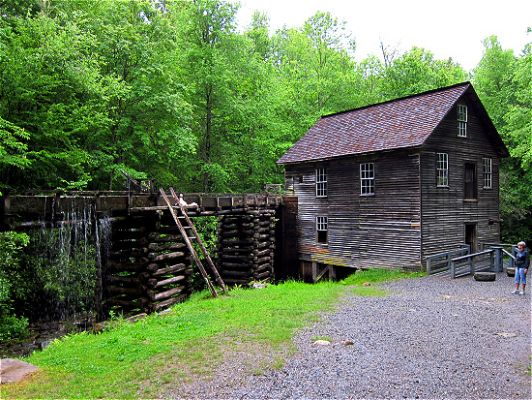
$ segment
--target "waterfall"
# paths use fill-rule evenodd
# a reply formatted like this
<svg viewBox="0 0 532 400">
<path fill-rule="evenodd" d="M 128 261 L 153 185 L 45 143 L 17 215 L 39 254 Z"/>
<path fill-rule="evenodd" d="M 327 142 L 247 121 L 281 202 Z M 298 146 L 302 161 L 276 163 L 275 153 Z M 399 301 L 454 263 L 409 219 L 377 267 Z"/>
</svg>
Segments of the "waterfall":
<svg viewBox="0 0 532 400">
<path fill-rule="evenodd" d="M 51 203 L 52 222 L 51 226 L 43 222 L 38 230 L 32 232 L 30 245 L 25 256 L 26 270 L 28 274 L 28 303 L 26 307 L 34 320 L 59 319 L 93 319 L 101 308 L 102 255 L 106 250 L 110 229 L 108 218 L 97 219 L 92 199 L 83 197 L 65 200 L 55 196 Z"/>
<path fill-rule="evenodd" d="M 102 306 L 103 300 L 103 266 L 107 260 L 109 252 L 111 240 L 111 219 L 107 216 L 103 216 L 102 218 L 96 219 L 95 239 L 96 261 L 96 269 L 97 285 L 95 293 L 95 306 L 98 319 L 102 319 L 105 317 Z"/>
</svg>

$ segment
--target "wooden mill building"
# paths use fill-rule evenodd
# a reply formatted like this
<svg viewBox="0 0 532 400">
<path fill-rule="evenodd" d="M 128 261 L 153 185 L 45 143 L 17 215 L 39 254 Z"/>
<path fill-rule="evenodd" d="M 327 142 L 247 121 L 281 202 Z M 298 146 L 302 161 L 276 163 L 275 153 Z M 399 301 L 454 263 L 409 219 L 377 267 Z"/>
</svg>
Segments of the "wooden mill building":
<svg viewBox="0 0 532 400">
<path fill-rule="evenodd" d="M 499 242 L 500 231 L 499 208 L 499 159 L 509 154 L 471 83 L 465 82 L 451 86 L 323 117 L 290 149 L 277 162 L 285 166 L 286 184 L 298 198 L 297 224 L 298 236 L 298 256 L 300 268 L 318 270 L 322 267 L 333 266 L 353 267 L 376 266 L 421 269 L 425 256 L 459 247 L 465 243 L 475 251 L 481 242 Z"/>
</svg>

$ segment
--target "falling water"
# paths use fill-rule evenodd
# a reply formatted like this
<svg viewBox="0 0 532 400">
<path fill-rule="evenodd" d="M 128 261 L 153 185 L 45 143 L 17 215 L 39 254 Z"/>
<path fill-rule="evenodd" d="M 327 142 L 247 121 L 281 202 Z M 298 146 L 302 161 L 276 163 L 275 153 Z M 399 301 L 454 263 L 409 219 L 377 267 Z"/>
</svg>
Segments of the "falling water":
<svg viewBox="0 0 532 400">
<path fill-rule="evenodd" d="M 95 235 L 96 263 L 96 268 L 97 284 L 95 296 L 95 305 L 98 319 L 104 318 L 102 305 L 103 301 L 103 266 L 108 257 L 110 247 L 111 233 L 111 222 L 108 216 L 104 216 L 96 220 L 97 225 L 94 231 Z"/>
<path fill-rule="evenodd" d="M 104 318 L 102 303 L 103 289 L 102 280 L 103 274 L 102 269 L 108 257 L 111 237 L 111 221 L 109 217 L 97 215 L 93 200 L 88 198 L 66 199 L 55 197 L 44 206 L 43 217 L 37 228 L 29 232 L 31 240 L 22 259 L 18 289 L 24 295 L 18 299 L 17 312 L 29 318 L 33 336 L 28 343 L 21 343 L 20 349 L 12 350 L 14 355 L 27 354 L 52 339 L 73 331 L 90 328 L 95 320 Z"/>
<path fill-rule="evenodd" d="M 94 311 L 99 312 L 101 303 L 102 254 L 105 250 L 110 232 L 108 218 L 97 220 L 93 202 L 86 198 L 68 199 L 69 203 L 60 204 L 63 199 L 53 198 L 51 207 L 53 222 L 51 227 L 43 223 L 40 229 L 32 235 L 32 241 L 26 260 L 28 267 L 34 274 L 33 280 L 37 285 L 31 308 L 33 319 L 49 319 L 94 318 Z"/>
</svg>

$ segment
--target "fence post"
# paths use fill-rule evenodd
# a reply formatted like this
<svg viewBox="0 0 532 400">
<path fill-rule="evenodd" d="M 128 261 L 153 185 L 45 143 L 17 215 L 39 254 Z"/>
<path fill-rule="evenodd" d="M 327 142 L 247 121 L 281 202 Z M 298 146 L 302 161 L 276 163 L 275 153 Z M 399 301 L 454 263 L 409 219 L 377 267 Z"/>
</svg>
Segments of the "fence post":
<svg viewBox="0 0 532 400">
<path fill-rule="evenodd" d="M 503 272 L 503 261 L 502 248 L 504 247 L 498 246 L 491 246 L 494 251 L 495 255 L 495 259 L 494 272 Z"/>
<path fill-rule="evenodd" d="M 449 267 L 451 278 L 455 279 L 455 264 L 450 257 L 448 263 L 449 261 L 450 265 Z"/>
<path fill-rule="evenodd" d="M 431 273 L 431 260 L 432 259 L 428 258 L 426 260 L 426 271 L 429 276 Z"/>
<path fill-rule="evenodd" d="M 470 272 L 470 275 L 474 275 L 474 268 L 473 257 L 469 257 L 468 259 Z"/>
</svg>

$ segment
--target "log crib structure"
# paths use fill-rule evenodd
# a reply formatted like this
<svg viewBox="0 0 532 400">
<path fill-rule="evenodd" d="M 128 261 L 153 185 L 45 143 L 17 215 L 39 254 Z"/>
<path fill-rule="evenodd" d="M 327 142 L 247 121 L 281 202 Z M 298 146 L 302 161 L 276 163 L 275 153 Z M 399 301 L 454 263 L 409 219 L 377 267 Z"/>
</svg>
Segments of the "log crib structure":
<svg viewBox="0 0 532 400">
<path fill-rule="evenodd" d="M 69 216 L 76 215 L 89 219 L 84 224 L 92 224 L 98 259 L 98 303 L 103 313 L 112 309 L 123 313 L 160 311 L 187 298 L 191 294 L 193 266 L 198 264 L 195 252 L 194 233 L 183 233 L 185 228 L 195 231 L 192 222 L 196 217 L 210 216 L 218 218 L 218 253 L 213 255 L 215 269 L 204 268 L 209 272 L 208 281 L 216 282 L 224 288 L 223 284 L 248 286 L 255 281 L 269 281 L 274 279 L 274 268 L 276 243 L 276 218 L 280 217 L 282 197 L 269 194 L 226 195 L 222 194 L 185 194 L 181 206 L 173 190 L 167 197 L 166 193 L 88 192 L 48 193 L 4 196 L 0 202 L 0 222 L 2 230 L 52 229 L 74 223 Z M 191 221 L 180 226 L 176 219 Z"/>
</svg>

